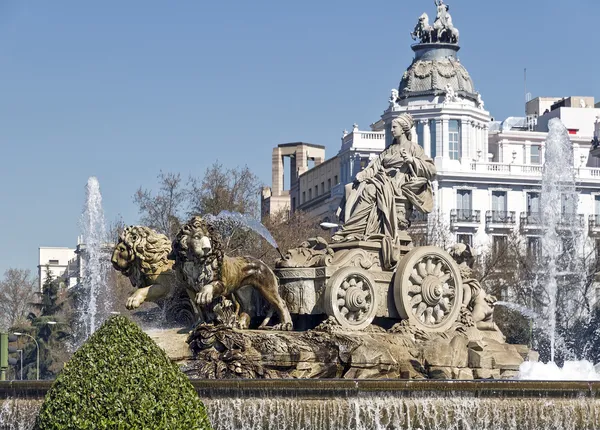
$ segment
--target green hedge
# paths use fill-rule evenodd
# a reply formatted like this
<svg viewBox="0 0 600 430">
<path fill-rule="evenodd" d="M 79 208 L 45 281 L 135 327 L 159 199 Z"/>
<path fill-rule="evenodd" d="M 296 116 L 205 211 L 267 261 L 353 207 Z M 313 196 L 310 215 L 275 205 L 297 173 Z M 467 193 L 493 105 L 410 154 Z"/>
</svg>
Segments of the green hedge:
<svg viewBox="0 0 600 430">
<path fill-rule="evenodd" d="M 63 429 L 211 429 L 204 406 L 187 377 L 169 359 L 161 348 L 135 324 L 122 316 L 115 316 L 106 321 L 74 355 L 48 392 L 36 422 L 36 430 Z"/>
</svg>

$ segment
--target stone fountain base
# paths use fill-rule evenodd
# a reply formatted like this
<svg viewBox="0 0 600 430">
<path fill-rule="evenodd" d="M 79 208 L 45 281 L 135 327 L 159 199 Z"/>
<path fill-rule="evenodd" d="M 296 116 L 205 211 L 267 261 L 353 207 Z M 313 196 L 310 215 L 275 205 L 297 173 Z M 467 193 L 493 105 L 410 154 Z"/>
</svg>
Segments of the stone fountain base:
<svg viewBox="0 0 600 430">
<path fill-rule="evenodd" d="M 326 321 L 315 329 L 303 332 L 287 332 L 256 330 L 238 330 L 220 326 L 205 325 L 197 327 L 190 335 L 180 330 L 153 330 L 148 333 L 170 356 L 190 378 L 225 379 L 230 378 L 268 379 L 283 378 L 404 379 L 509 379 L 515 377 L 523 360 L 537 360 L 538 354 L 524 345 L 511 345 L 504 343 L 499 331 L 481 331 L 473 327 L 442 333 L 425 333 L 413 329 L 406 323 L 398 323 L 388 331 L 373 325 L 366 331 L 354 332 L 342 331 L 330 321 Z"/>
</svg>

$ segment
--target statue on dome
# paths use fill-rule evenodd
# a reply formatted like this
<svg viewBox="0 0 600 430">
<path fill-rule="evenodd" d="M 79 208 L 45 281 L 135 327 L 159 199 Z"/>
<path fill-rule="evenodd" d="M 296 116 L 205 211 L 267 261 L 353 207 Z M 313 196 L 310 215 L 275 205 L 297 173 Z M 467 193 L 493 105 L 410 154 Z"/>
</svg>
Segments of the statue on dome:
<svg viewBox="0 0 600 430">
<path fill-rule="evenodd" d="M 397 106 L 397 102 L 399 95 L 399 94 L 398 90 L 394 88 L 394 89 L 391 90 L 391 94 L 389 100 L 389 107 L 392 108 L 396 107 Z"/>
<path fill-rule="evenodd" d="M 453 25 L 451 16 L 449 12 L 449 5 L 445 4 L 443 0 L 434 0 L 437 10 L 436 18 L 432 26 L 429 25 L 429 19 L 426 13 L 422 14 L 414 30 L 411 34 L 413 40 L 419 39 L 420 43 L 450 43 L 457 44 L 459 39 L 459 31 Z"/>
<path fill-rule="evenodd" d="M 419 20 L 413 32 L 410 34 L 412 39 L 415 40 L 419 39 L 420 43 L 430 43 L 432 40 L 433 27 L 429 23 L 429 18 L 427 14 L 423 13 L 419 18 Z"/>
<path fill-rule="evenodd" d="M 427 156 L 419 145 L 411 140 L 414 121 L 411 115 L 405 113 L 394 119 L 392 125 L 393 142 L 377 158 L 373 159 L 365 169 L 357 173 L 354 183 L 346 185 L 346 195 L 338 210 L 338 215 L 344 222 L 343 228 L 333 236 L 333 241 L 360 240 L 367 240 L 373 236 L 382 235 L 389 237 L 393 241 L 397 240 L 399 231 L 407 229 L 410 225 L 409 219 L 414 209 L 424 213 L 432 212 L 433 202 L 431 180 L 436 176 L 436 168 L 432 159 Z"/>
<path fill-rule="evenodd" d="M 444 104 L 451 103 L 458 101 L 458 97 L 454 89 L 450 83 L 447 83 L 445 89 L 444 88 L 445 93 L 445 97 Z"/>
<path fill-rule="evenodd" d="M 477 96 L 477 106 L 478 108 L 483 110 L 484 108 L 484 102 L 482 98 L 480 93 L 478 91 Z"/>
</svg>

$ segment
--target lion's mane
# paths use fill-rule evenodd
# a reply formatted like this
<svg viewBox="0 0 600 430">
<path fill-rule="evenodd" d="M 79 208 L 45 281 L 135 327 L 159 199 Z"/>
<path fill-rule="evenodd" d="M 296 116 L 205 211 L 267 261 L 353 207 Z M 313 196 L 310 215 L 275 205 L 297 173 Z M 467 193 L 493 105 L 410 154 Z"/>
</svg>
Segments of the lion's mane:
<svg viewBox="0 0 600 430">
<path fill-rule="evenodd" d="M 171 251 L 171 243 L 168 237 L 149 228 L 144 226 L 128 226 L 121 234 L 119 238 L 119 243 L 124 243 L 133 254 L 134 258 L 130 268 L 123 273 L 130 277 L 132 275 L 131 270 L 138 270 L 143 275 L 153 275 L 160 274 L 171 266 L 168 256 Z"/>
<path fill-rule="evenodd" d="M 182 264 L 189 261 L 212 268 L 214 279 L 220 279 L 224 255 L 224 247 L 222 239 L 219 233 L 214 229 L 212 225 L 199 216 L 193 216 L 189 222 L 182 226 L 173 244 L 173 253 L 177 264 Z M 199 235 L 203 235 L 209 237 L 211 244 L 211 250 L 208 255 L 199 260 L 193 253 L 189 245 L 189 241 Z"/>
</svg>

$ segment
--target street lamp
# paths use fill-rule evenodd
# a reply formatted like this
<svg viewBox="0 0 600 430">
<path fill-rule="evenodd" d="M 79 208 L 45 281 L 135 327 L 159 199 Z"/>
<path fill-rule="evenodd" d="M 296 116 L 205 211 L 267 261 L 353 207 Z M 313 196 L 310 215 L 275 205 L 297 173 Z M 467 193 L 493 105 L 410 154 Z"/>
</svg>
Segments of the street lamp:
<svg viewBox="0 0 600 430">
<path fill-rule="evenodd" d="M 26 333 L 18 332 L 14 332 L 13 334 L 17 336 L 26 336 L 30 338 L 34 341 L 36 345 L 37 365 L 37 380 L 39 380 L 39 345 L 36 339 L 32 336 Z"/>
<path fill-rule="evenodd" d="M 20 380 L 23 380 L 23 351 L 24 350 L 20 349 L 16 351 L 20 353 Z"/>
</svg>

